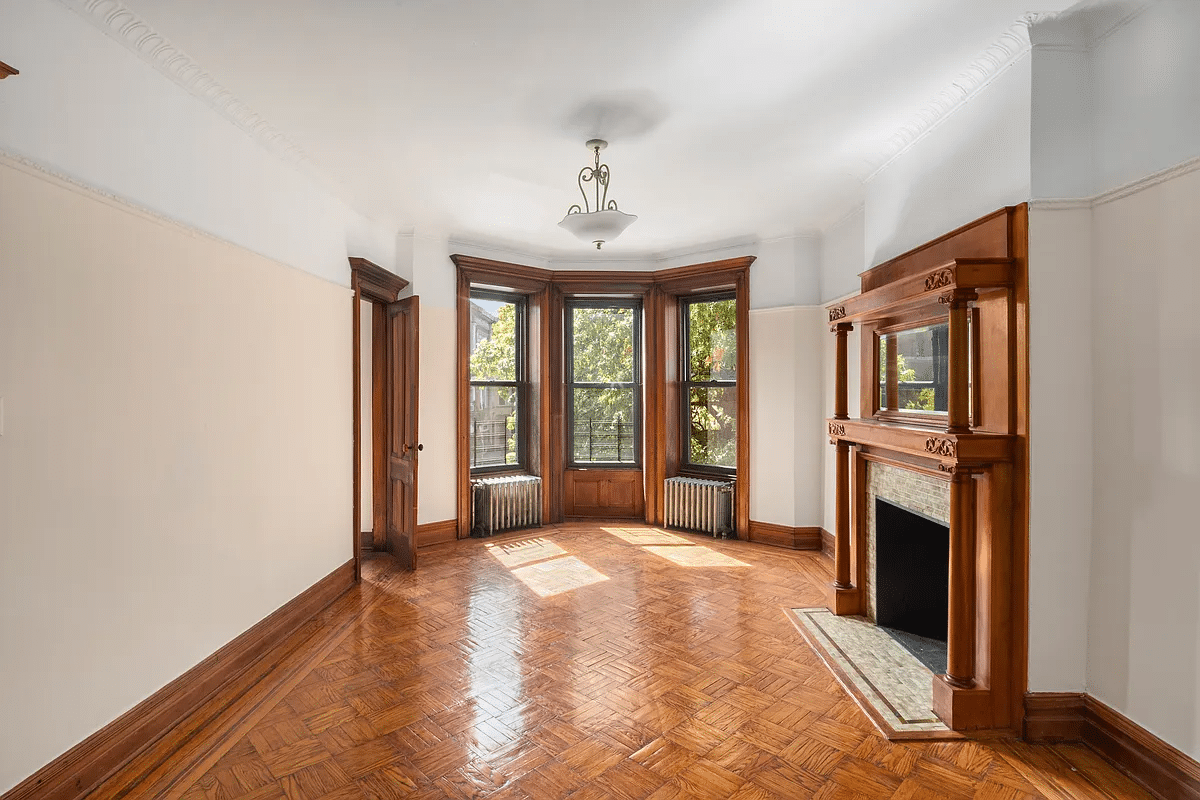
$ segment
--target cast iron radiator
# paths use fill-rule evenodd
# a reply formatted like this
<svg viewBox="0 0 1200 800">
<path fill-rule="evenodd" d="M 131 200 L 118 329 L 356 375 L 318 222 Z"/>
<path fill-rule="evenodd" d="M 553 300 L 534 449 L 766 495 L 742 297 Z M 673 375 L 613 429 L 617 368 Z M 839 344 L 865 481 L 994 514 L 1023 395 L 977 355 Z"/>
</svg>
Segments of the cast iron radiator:
<svg viewBox="0 0 1200 800">
<path fill-rule="evenodd" d="M 472 480 L 473 512 L 472 536 L 481 537 L 508 530 L 540 526 L 542 506 L 542 483 L 539 476 L 516 475 Z"/>
<path fill-rule="evenodd" d="M 733 486 L 732 482 L 679 477 L 666 479 L 664 489 L 665 526 L 707 533 L 724 538 L 732 531 Z"/>
</svg>

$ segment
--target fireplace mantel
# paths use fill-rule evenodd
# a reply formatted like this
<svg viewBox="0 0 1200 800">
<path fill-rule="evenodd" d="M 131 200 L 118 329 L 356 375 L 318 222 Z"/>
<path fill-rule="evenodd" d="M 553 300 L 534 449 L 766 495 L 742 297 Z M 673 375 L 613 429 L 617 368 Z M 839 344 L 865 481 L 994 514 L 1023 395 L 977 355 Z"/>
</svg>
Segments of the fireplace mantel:
<svg viewBox="0 0 1200 800">
<path fill-rule="evenodd" d="M 946 674 L 934 677 L 934 712 L 953 729 L 1018 729 L 1027 681 L 1027 637 L 1028 467 L 1027 208 L 1023 205 L 1002 209 L 861 274 L 861 293 L 827 308 L 837 347 L 834 415 L 825 421 L 830 441 L 836 448 L 835 580 L 828 593 L 828 607 L 836 614 L 863 614 L 867 575 L 865 531 L 867 463 L 873 461 L 930 475 L 948 481 L 950 504 L 949 606 Z M 880 339 L 896 330 L 940 323 L 947 324 L 946 411 L 919 415 L 880 409 Z M 858 417 L 849 416 L 847 352 L 849 333 L 857 327 L 861 337 L 862 375 Z"/>
</svg>

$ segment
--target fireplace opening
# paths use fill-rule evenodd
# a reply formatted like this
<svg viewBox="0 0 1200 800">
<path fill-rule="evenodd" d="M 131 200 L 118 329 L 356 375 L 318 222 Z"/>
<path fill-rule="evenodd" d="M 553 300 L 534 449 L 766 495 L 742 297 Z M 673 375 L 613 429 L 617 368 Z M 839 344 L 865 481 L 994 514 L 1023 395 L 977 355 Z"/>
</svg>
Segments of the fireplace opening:
<svg viewBox="0 0 1200 800">
<path fill-rule="evenodd" d="M 948 583 L 949 529 L 946 525 L 876 497 L 876 625 L 944 643 L 947 637 L 948 613 Z"/>
</svg>

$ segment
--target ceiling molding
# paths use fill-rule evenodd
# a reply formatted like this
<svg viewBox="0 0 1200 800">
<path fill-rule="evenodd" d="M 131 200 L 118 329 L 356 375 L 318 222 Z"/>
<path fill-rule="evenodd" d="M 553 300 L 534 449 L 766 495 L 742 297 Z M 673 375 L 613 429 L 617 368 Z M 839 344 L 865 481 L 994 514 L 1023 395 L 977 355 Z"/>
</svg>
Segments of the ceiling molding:
<svg viewBox="0 0 1200 800">
<path fill-rule="evenodd" d="M 217 81 L 215 77 L 119 0 L 58 0 L 63 4 L 129 50 L 258 141 L 269 150 L 294 166 L 308 161 L 304 151 L 289 138 Z"/>
<path fill-rule="evenodd" d="M 893 162 L 939 126 L 955 112 L 991 83 L 996 78 L 1030 51 L 1029 28 L 1044 16 L 1032 13 L 1022 16 L 995 41 L 972 61 L 965 71 L 889 138 L 879 158 L 868 165 L 871 171 L 863 183 L 868 183 Z"/>
</svg>

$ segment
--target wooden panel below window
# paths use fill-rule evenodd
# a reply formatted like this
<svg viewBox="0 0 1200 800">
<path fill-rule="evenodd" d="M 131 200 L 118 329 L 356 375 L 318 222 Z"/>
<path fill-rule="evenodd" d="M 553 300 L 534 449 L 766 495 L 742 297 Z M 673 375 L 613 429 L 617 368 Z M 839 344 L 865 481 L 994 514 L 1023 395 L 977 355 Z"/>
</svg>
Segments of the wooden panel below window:
<svg viewBox="0 0 1200 800">
<path fill-rule="evenodd" d="M 564 471 L 564 515 L 568 517 L 611 518 L 643 518 L 645 513 L 645 502 L 642 471 L 626 469 L 569 469 Z"/>
</svg>

